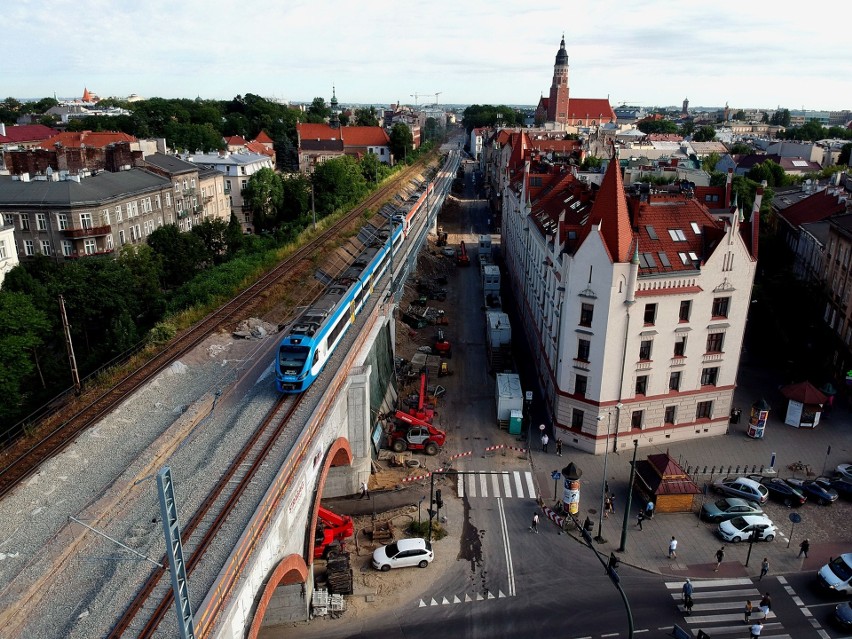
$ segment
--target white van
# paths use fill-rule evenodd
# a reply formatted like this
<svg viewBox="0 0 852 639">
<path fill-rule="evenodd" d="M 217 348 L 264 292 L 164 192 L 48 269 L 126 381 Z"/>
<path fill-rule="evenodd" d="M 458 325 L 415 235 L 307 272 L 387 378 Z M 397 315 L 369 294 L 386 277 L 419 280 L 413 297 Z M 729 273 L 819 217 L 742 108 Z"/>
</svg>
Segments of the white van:
<svg viewBox="0 0 852 639">
<path fill-rule="evenodd" d="M 821 585 L 829 590 L 840 593 L 847 594 L 852 594 L 852 553 L 845 553 L 840 556 L 833 559 L 819 570 L 818 574 L 818 578 Z"/>
</svg>

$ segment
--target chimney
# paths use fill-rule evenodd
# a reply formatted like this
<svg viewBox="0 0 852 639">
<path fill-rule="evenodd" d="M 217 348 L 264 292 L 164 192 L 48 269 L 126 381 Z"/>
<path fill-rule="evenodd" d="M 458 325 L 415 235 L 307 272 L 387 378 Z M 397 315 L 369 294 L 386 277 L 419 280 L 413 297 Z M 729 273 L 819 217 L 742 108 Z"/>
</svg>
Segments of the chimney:
<svg viewBox="0 0 852 639">
<path fill-rule="evenodd" d="M 5 123 L 1 122 L 0 123 L 0 135 L 6 136 L 6 130 Z"/>
</svg>

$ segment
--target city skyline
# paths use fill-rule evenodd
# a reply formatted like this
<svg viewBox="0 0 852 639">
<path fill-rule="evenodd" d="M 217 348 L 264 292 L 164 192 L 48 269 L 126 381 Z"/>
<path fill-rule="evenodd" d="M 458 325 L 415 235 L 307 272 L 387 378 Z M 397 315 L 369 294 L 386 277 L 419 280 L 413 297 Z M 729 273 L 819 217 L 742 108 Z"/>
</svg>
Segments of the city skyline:
<svg viewBox="0 0 852 639">
<path fill-rule="evenodd" d="M 405 11 L 374 3 L 356 14 L 329 0 L 278 4 L 270 0 L 253 3 L 250 16 L 231 3 L 188 1 L 176 5 L 157 0 L 140 4 L 61 0 L 47 11 L 28 1 L 9 6 L 9 50 L 24 51 L 37 45 L 39 54 L 21 56 L 0 73 L 5 95 L 20 98 L 82 95 L 84 86 L 102 97 L 138 94 L 144 97 L 227 99 L 247 93 L 293 102 L 310 102 L 315 96 L 330 100 L 333 85 L 342 104 L 433 103 L 448 104 L 498 104 L 533 105 L 549 91 L 555 55 L 564 32 L 570 67 L 569 82 L 572 97 L 609 98 L 611 105 L 677 106 L 687 98 L 693 106 L 836 111 L 852 109 L 852 90 L 846 80 L 852 71 L 848 56 L 830 55 L 831 40 L 817 16 L 764 14 L 759 7 L 743 6 L 723 15 L 712 6 L 677 6 L 677 14 L 647 0 L 624 5 L 609 2 L 546 3 L 529 9 L 472 0 L 460 5 L 438 0 L 424 9 Z M 822 3 L 821 17 L 843 8 L 838 0 Z M 279 25 L 278 29 L 263 31 L 257 26 Z"/>
</svg>

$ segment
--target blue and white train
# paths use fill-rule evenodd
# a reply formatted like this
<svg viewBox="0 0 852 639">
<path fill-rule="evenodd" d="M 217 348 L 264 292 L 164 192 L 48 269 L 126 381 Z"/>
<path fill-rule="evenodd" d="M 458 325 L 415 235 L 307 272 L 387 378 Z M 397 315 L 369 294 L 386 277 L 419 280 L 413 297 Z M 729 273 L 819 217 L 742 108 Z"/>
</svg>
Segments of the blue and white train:
<svg viewBox="0 0 852 639">
<path fill-rule="evenodd" d="M 274 365 L 277 390 L 291 394 L 304 392 L 318 376 L 371 294 L 391 263 L 391 252 L 396 256 L 418 215 L 426 209 L 427 189 L 423 190 L 410 199 L 410 207 L 390 220 L 390 230 L 381 230 L 374 236 L 374 240 L 361 254 L 326 290 L 319 298 L 291 324 L 285 337 L 281 340 Z M 431 181 L 427 187 L 431 192 Z"/>
</svg>

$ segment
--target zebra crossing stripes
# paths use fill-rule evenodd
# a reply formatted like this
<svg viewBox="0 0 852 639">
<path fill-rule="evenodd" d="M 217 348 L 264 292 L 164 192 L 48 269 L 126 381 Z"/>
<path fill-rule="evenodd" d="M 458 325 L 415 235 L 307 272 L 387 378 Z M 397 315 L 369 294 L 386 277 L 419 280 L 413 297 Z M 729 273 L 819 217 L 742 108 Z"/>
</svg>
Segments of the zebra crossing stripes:
<svg viewBox="0 0 852 639">
<path fill-rule="evenodd" d="M 776 620 L 775 612 L 770 611 L 765 617 L 758 607 L 762 593 L 750 578 L 697 580 L 693 581 L 693 605 L 691 614 L 686 615 L 682 603 L 682 589 L 684 581 L 672 581 L 665 584 L 678 608 L 685 614 L 684 621 L 695 635 L 699 629 L 714 637 L 723 637 L 733 635 L 732 639 L 742 636 L 745 628 L 744 611 L 746 600 L 750 600 L 754 606 L 751 618 L 752 623 L 762 619 L 764 626 L 761 639 L 792 639 L 790 635 L 784 633 L 783 625 Z"/>
<path fill-rule="evenodd" d="M 457 490 L 459 497 L 467 496 L 471 498 L 477 497 L 484 498 L 492 497 L 517 498 L 536 498 L 534 479 L 530 471 L 505 471 L 495 473 L 477 472 L 465 474 L 460 473 L 458 477 Z"/>
</svg>

